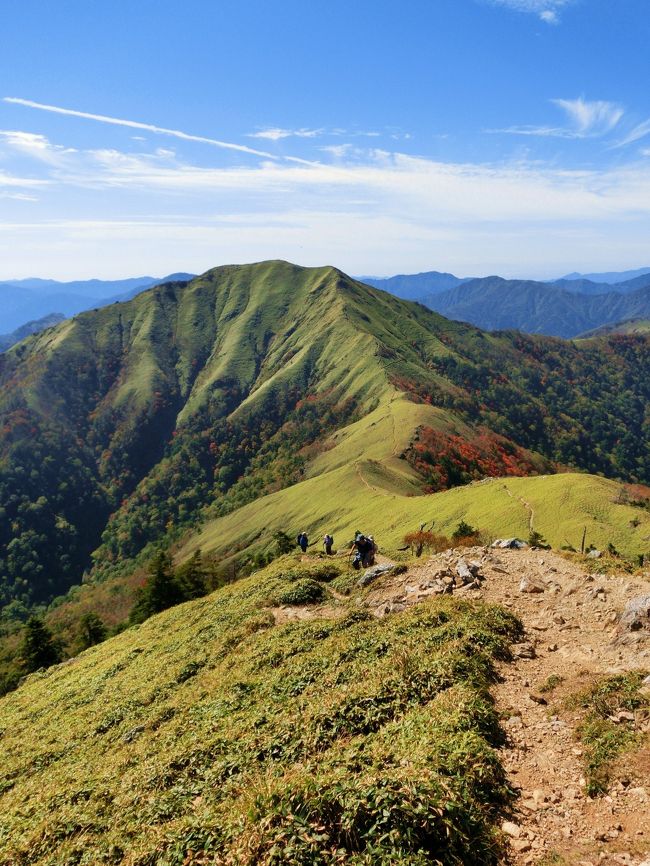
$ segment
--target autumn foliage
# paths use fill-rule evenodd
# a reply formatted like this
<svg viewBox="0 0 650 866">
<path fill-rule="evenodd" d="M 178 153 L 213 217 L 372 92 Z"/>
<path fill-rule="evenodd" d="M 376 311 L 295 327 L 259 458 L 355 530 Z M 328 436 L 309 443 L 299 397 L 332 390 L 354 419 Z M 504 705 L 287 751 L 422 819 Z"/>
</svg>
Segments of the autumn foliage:
<svg viewBox="0 0 650 866">
<path fill-rule="evenodd" d="M 538 467 L 529 454 L 504 438 L 483 429 L 470 439 L 458 435 L 440 432 L 428 427 L 420 427 L 416 439 L 405 454 L 407 460 L 424 479 L 426 492 L 434 492 L 488 477 L 509 476 L 525 476 L 537 473 Z"/>
</svg>

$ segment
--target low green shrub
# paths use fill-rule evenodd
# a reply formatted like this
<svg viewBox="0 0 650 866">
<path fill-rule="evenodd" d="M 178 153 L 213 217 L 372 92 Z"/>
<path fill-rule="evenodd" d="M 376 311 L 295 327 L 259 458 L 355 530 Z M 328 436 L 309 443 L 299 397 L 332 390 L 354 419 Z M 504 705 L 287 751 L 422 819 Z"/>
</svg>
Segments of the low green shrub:
<svg viewBox="0 0 650 866">
<path fill-rule="evenodd" d="M 322 601 L 325 597 L 326 593 L 322 585 L 316 581 L 310 578 L 303 578 L 298 580 L 285 590 L 280 592 L 275 598 L 277 604 L 294 606 L 310 604 Z"/>
</svg>

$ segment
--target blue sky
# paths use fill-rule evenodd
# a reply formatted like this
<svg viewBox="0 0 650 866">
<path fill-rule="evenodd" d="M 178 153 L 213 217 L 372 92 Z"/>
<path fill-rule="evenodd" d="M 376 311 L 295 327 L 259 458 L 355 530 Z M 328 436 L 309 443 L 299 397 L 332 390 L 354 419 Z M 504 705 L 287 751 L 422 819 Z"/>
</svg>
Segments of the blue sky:
<svg viewBox="0 0 650 866">
<path fill-rule="evenodd" d="M 66 279 L 200 271 L 222 263 L 284 258 L 306 265 L 332 263 L 354 274 L 387 274 L 435 269 L 467 275 L 554 277 L 566 272 L 650 266 L 650 12 L 646 0 L 342 0 L 111 0 L 24 0 L 4 5 L 0 59 L 0 280 L 38 275 Z"/>
</svg>

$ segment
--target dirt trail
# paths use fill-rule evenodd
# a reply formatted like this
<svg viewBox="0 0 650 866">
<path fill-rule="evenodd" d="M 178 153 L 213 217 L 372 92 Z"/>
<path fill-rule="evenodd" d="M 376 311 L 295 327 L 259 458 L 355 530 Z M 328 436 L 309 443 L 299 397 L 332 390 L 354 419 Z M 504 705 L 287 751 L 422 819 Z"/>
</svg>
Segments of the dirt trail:
<svg viewBox="0 0 650 866">
<path fill-rule="evenodd" d="M 527 501 L 521 497 L 515 497 L 515 496 L 504 483 L 504 489 L 510 498 L 516 498 L 524 507 L 528 513 L 528 528 L 531 534 L 534 530 L 534 523 L 535 513 L 532 505 Z"/>
<path fill-rule="evenodd" d="M 621 673 L 637 669 L 650 670 L 650 637 L 622 645 L 617 639 L 616 621 L 629 598 L 650 592 L 650 581 L 628 576 L 589 576 L 573 563 L 552 552 L 529 550 L 489 550 L 475 548 L 461 553 L 466 562 L 479 562 L 484 579 L 480 589 L 462 590 L 464 596 L 501 604 L 520 616 L 526 628 L 526 644 L 515 650 L 523 656 L 501 668 L 502 679 L 493 692 L 509 739 L 501 757 L 519 798 L 513 816 L 512 863 L 521 866 L 532 864 L 591 866 L 650 866 L 650 736 L 645 745 L 617 774 L 607 796 L 590 799 L 585 793 L 583 754 L 573 732 L 580 716 L 566 709 L 562 698 L 585 688 L 595 675 Z M 417 568 L 379 584 L 371 591 L 368 603 L 378 616 L 417 602 L 429 595 L 436 576 L 455 566 L 461 552 L 438 554 Z M 541 584 L 542 592 L 525 593 L 518 590 L 523 577 Z M 539 690 L 552 677 L 562 678 L 559 686 L 541 696 Z"/>
</svg>

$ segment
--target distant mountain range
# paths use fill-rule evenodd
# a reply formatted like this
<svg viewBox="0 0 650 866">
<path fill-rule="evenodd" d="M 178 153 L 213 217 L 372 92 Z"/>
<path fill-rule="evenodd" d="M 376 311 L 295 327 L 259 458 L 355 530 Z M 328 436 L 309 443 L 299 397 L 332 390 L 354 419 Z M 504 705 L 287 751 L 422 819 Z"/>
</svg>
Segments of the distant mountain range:
<svg viewBox="0 0 650 866">
<path fill-rule="evenodd" d="M 102 306 L 117 301 L 128 300 L 140 292 L 157 284 L 173 281 L 186 281 L 192 278 L 191 274 L 179 273 L 160 278 L 148 276 L 110 281 L 93 279 L 84 281 L 62 282 L 46 279 L 34 278 L 0 282 L 0 332 L 12 332 L 29 322 L 33 322 L 56 312 L 67 317 L 91 308 Z"/>
<path fill-rule="evenodd" d="M 389 278 L 367 277 L 359 278 L 366 284 L 388 292 L 400 298 L 408 300 L 419 300 L 424 296 L 446 291 L 457 287 L 473 278 L 460 278 L 448 273 L 433 271 L 409 275 L 397 275 Z"/>
<path fill-rule="evenodd" d="M 405 300 L 414 300 L 449 318 L 468 322 L 488 330 L 514 329 L 526 332 L 571 338 L 609 326 L 650 317 L 650 267 L 636 270 L 582 275 L 577 272 L 549 282 L 521 279 L 506 279 L 496 276 L 478 278 L 460 277 L 450 273 L 434 271 L 383 277 L 364 277 L 362 282 Z M 67 317 L 86 310 L 128 300 L 148 288 L 167 282 L 187 282 L 194 277 L 189 273 L 176 273 L 159 279 L 147 276 L 114 281 L 92 280 L 67 282 L 35 278 L 0 283 L 0 331 L 8 332 L 4 337 L 0 334 L 0 351 L 17 341 L 15 334 L 27 335 L 51 324 L 49 317 L 55 312 L 61 317 Z"/>
<path fill-rule="evenodd" d="M 564 280 L 574 281 L 584 279 L 592 282 L 599 283 L 616 284 L 628 281 L 634 278 L 650 275 L 650 267 L 647 267 L 638 269 L 619 272 L 610 272 L 583 274 L 574 272 L 565 276 Z"/>
<path fill-rule="evenodd" d="M 451 319 L 469 322 L 487 330 L 517 329 L 524 332 L 571 338 L 605 325 L 630 319 L 650 317 L 650 284 L 627 294 L 615 291 L 594 295 L 571 292 L 552 284 L 520 280 L 506 280 L 499 277 L 489 277 L 470 281 L 447 292 L 429 295 L 420 300 L 428 307 Z"/>
<path fill-rule="evenodd" d="M 650 317 L 650 268 L 635 271 L 585 275 L 573 274 L 551 282 L 502 278 L 498 276 L 470 279 L 436 271 L 385 278 L 367 277 L 364 282 L 404 299 L 415 300 L 451 319 L 466 321 L 488 330 L 515 329 L 526 332 L 571 338 L 614 323 Z M 596 281 L 604 275 L 619 281 L 610 283 Z"/>
</svg>

